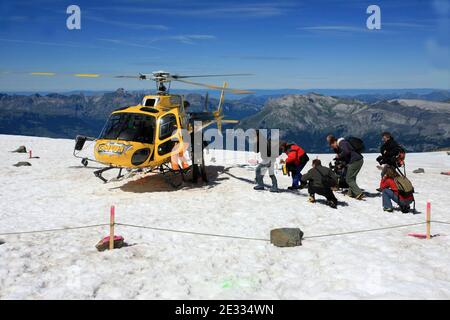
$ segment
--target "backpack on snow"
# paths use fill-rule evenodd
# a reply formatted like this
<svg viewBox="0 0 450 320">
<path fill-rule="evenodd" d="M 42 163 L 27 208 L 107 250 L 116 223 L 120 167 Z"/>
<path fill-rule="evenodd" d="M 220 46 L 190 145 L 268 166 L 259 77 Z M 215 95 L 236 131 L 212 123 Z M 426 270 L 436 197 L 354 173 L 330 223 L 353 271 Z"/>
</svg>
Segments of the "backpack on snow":
<svg viewBox="0 0 450 320">
<path fill-rule="evenodd" d="M 349 142 L 349 143 L 352 147 L 357 153 L 361 153 L 364 152 L 365 148 L 365 146 L 363 140 L 359 138 L 355 137 L 349 137 L 345 139 L 345 140 Z"/>
</svg>

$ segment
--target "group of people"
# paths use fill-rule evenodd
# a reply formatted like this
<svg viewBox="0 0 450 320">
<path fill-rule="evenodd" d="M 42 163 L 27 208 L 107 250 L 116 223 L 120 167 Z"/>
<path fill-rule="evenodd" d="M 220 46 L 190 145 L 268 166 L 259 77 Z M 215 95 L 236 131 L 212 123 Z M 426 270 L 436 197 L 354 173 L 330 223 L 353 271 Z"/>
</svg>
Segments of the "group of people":
<svg viewBox="0 0 450 320">
<path fill-rule="evenodd" d="M 357 178 L 364 164 L 364 157 L 362 153 L 364 149 L 364 142 L 360 139 L 355 137 L 343 138 L 337 138 L 333 135 L 327 136 L 327 143 L 335 153 L 335 166 L 331 167 L 324 166 L 319 158 L 312 160 L 312 168 L 304 175 L 302 171 L 310 159 L 304 149 L 294 143 L 280 142 L 278 150 L 274 150 L 270 138 L 265 137 L 257 132 L 257 150 L 261 155 L 262 160 L 256 168 L 256 183 L 255 190 L 264 190 L 263 176 L 267 170 L 272 181 L 271 192 L 279 192 L 279 190 L 274 168 L 277 158 L 284 153 L 286 158 L 280 160 L 284 172 L 292 177 L 292 185 L 287 189 L 294 190 L 307 188 L 310 202 L 315 203 L 317 194 L 326 198 L 326 204 L 333 208 L 337 208 L 338 202 L 334 192 L 341 188 L 347 189 L 346 195 L 357 200 L 364 200 L 365 194 L 357 183 Z M 382 193 L 382 202 L 384 211 L 393 212 L 393 202 L 397 203 L 403 212 L 409 212 L 410 206 L 414 199 L 412 186 L 403 186 L 411 182 L 398 169 L 404 165 L 405 151 L 395 140 L 389 132 L 382 132 L 382 139 L 381 154 L 376 160 L 380 164 L 381 176 L 380 187 L 376 190 Z M 259 150 L 260 145 L 266 145 L 268 150 Z"/>
</svg>

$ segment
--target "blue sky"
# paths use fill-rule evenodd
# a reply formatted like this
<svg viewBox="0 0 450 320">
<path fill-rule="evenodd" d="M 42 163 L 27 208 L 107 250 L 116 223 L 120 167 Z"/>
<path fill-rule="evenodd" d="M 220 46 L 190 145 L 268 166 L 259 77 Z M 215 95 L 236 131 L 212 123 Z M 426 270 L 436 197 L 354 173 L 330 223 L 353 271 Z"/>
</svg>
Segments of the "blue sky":
<svg viewBox="0 0 450 320">
<path fill-rule="evenodd" d="M 298 89 L 323 88 L 450 88 L 449 23 L 450 0 L 421 1 L 417 0 L 361 1 L 354 0 L 276 1 L 207 1 L 157 0 L 99 1 L 1 0 L 0 5 L 0 91 L 60 91 L 84 89 L 99 90 L 122 87 L 132 90 L 153 87 L 152 83 L 118 79 L 83 79 L 67 77 L 33 77 L 19 72 L 44 71 L 67 73 L 99 73 L 132 75 L 161 69 L 181 74 L 224 73 L 252 73 L 254 76 L 230 79 L 230 86 L 244 88 L 293 88 Z M 81 9 L 81 30 L 67 30 L 66 25 L 66 7 L 76 3 Z M 366 29 L 367 8 L 371 3 L 381 7 L 381 30 Z M 220 79 L 207 80 L 220 85 Z"/>
</svg>

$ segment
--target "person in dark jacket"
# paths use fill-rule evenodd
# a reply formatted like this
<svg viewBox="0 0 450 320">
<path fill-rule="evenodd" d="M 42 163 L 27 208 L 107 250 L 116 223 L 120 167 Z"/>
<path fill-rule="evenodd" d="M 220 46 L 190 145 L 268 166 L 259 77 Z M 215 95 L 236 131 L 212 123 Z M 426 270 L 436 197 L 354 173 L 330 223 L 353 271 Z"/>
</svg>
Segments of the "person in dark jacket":
<svg viewBox="0 0 450 320">
<path fill-rule="evenodd" d="M 302 188 L 299 184 L 302 176 L 301 172 L 309 160 L 309 158 L 307 154 L 302 148 L 297 145 L 293 143 L 290 144 L 285 142 L 281 144 L 281 149 L 287 156 L 286 160 L 279 161 L 284 164 L 285 162 L 287 171 L 292 175 L 292 186 L 287 188 L 290 190 L 294 190 Z"/>
<path fill-rule="evenodd" d="M 315 203 L 315 193 L 324 196 L 327 200 L 327 205 L 333 208 L 337 208 L 337 200 L 330 186 L 324 186 L 324 177 L 330 177 L 332 181 L 336 184 L 338 179 L 335 173 L 330 169 L 326 167 L 322 166 L 320 159 L 315 159 L 312 163 L 312 168 L 307 173 L 303 175 L 301 179 L 302 183 L 308 183 L 309 202 Z"/>
<path fill-rule="evenodd" d="M 348 189 L 348 185 L 346 181 L 347 167 L 347 163 L 344 161 L 337 159 L 339 158 L 334 158 L 332 162 L 329 163 L 329 168 L 337 175 L 338 179 L 338 183 L 337 188 L 344 189 Z M 335 137 L 332 135 L 328 135 L 327 137 L 327 141 L 328 145 L 330 145 L 330 141 Z M 332 148 L 334 152 L 334 153 L 338 154 L 340 153 L 339 148 L 336 144 L 336 148 Z"/>
<path fill-rule="evenodd" d="M 348 141 L 343 138 L 337 139 L 333 136 L 330 136 L 327 140 L 331 148 L 338 151 L 336 158 L 346 163 L 347 165 L 346 181 L 349 186 L 349 189 L 347 195 L 354 198 L 358 200 L 362 200 L 364 198 L 364 194 L 357 184 L 356 180 L 357 176 L 360 171 L 362 167 L 364 162 L 363 157 L 360 153 L 356 152 L 354 148 Z"/>
<path fill-rule="evenodd" d="M 272 143 L 272 139 L 265 137 L 267 136 L 258 130 L 256 130 L 257 144 L 257 151 L 261 156 L 262 162 L 257 165 L 256 172 L 256 183 L 257 185 L 253 188 L 256 190 L 264 190 L 264 184 L 263 180 L 264 174 L 268 171 L 272 182 L 272 186 L 270 189 L 271 192 L 278 192 L 278 186 L 277 181 L 274 170 L 274 166 L 276 162 L 276 158 L 280 155 L 278 143 Z"/>
<path fill-rule="evenodd" d="M 384 176 L 388 167 L 391 166 L 395 168 L 398 167 L 398 158 L 400 154 L 405 151 L 395 140 L 389 132 L 382 132 L 382 139 L 383 143 L 380 149 L 381 155 L 376 159 L 379 164 L 383 166 L 383 168 L 381 176 Z"/>
</svg>

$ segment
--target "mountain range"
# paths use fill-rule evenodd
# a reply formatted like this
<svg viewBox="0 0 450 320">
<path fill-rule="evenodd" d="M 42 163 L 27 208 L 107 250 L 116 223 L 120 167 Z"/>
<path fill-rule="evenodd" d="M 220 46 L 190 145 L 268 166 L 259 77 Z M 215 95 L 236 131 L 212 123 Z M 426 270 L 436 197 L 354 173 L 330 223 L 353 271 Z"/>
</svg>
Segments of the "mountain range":
<svg viewBox="0 0 450 320">
<path fill-rule="evenodd" d="M 333 134 L 338 137 L 355 136 L 362 138 L 366 146 L 366 151 L 377 151 L 380 144 L 380 134 L 384 131 L 389 131 L 409 151 L 428 151 L 443 147 L 450 146 L 450 103 L 419 100 L 398 99 L 378 101 L 370 104 L 354 99 L 339 98 L 311 93 L 306 95 L 289 95 L 267 101 L 261 111 L 242 120 L 239 126 L 244 129 L 251 128 L 280 128 L 282 139 L 298 142 L 308 150 L 316 152 L 330 152 L 325 140 L 327 134 Z"/>
<path fill-rule="evenodd" d="M 277 91 L 267 95 L 257 94 L 224 101 L 224 111 L 227 118 L 240 120 L 239 128 L 280 128 L 283 139 L 297 142 L 312 152 L 329 152 L 323 138 L 329 133 L 344 136 L 354 135 L 363 138 L 369 151 L 376 151 L 380 142 L 380 131 L 389 130 L 409 151 L 427 151 L 450 146 L 450 91 L 441 91 L 399 92 L 381 92 L 347 95 L 349 91 L 344 91 L 342 96 L 333 96 L 316 93 L 294 94 L 281 94 Z M 0 94 L 0 133 L 7 134 L 42 136 L 58 138 L 73 138 L 78 134 L 98 136 L 109 114 L 117 108 L 141 103 L 144 92 L 127 92 L 123 88 L 115 91 L 94 94 L 76 93 L 66 94 L 52 93 L 44 95 L 38 94 Z M 200 111 L 205 108 L 206 98 L 198 92 L 184 95 L 191 105 L 190 111 Z M 218 99 L 211 95 L 207 104 L 210 111 L 218 106 Z"/>
</svg>

